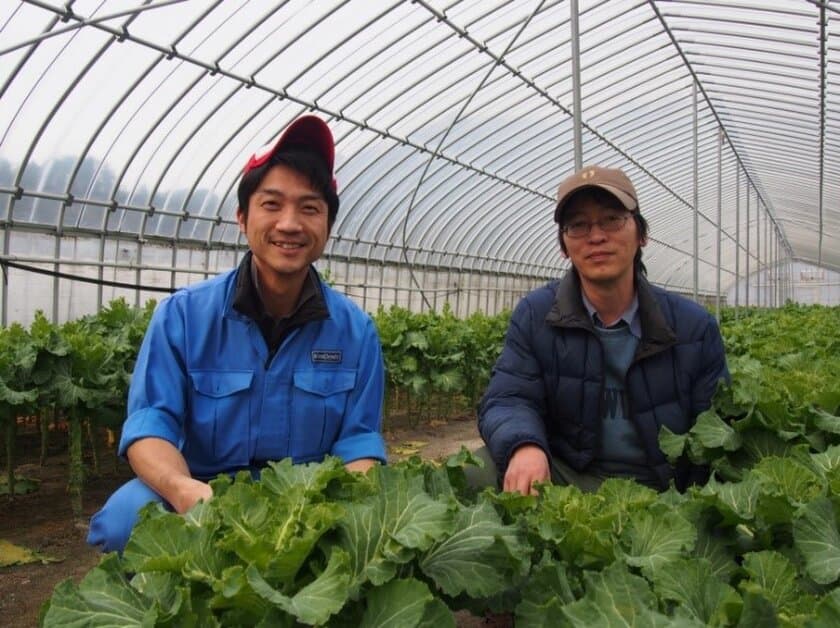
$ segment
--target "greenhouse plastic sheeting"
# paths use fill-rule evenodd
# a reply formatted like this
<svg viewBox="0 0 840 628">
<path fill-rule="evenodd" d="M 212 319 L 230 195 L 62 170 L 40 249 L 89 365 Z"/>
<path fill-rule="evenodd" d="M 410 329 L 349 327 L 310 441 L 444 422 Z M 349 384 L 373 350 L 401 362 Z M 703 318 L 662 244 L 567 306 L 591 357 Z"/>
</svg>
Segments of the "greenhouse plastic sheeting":
<svg viewBox="0 0 840 628">
<path fill-rule="evenodd" d="M 0 5 L 0 218 L 3 222 L 3 259 L 42 264 L 72 260 L 78 248 L 92 248 L 85 259 L 101 278 L 107 269 L 169 269 L 168 284 L 174 287 L 233 264 L 245 245 L 234 219 L 236 185 L 247 155 L 273 139 L 293 118 L 312 111 L 328 121 L 337 140 L 337 176 L 342 204 L 327 257 L 355 265 L 375 264 L 409 269 L 413 287 L 426 290 L 440 286 L 440 273 L 453 271 L 527 278 L 530 286 L 565 270 L 551 213 L 557 184 L 581 162 L 623 167 L 634 181 L 651 230 L 644 258 L 652 281 L 690 294 L 718 295 L 760 269 L 784 287 L 784 270 L 793 260 L 840 270 L 840 163 L 838 159 L 838 3 L 805 0 L 749 1 L 580 0 L 576 1 L 268 1 L 10 0 Z M 425 286 L 419 267 L 438 278 Z"/>
</svg>

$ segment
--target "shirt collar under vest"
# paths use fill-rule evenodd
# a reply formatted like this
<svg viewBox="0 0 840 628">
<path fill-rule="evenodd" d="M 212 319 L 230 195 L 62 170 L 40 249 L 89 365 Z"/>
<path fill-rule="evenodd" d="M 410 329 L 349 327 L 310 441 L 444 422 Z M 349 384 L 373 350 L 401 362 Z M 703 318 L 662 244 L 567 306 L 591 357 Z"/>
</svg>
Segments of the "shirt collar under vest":
<svg viewBox="0 0 840 628">
<path fill-rule="evenodd" d="M 668 348 L 676 343 L 676 335 L 664 317 L 657 298 L 651 285 L 642 274 L 637 273 L 635 281 L 638 304 L 637 315 L 639 319 L 641 335 L 636 358 L 644 357 Z M 546 323 L 553 326 L 569 328 L 579 327 L 595 332 L 593 321 L 583 302 L 580 281 L 574 269 L 570 269 L 557 283 L 554 302 L 545 319 Z"/>
<path fill-rule="evenodd" d="M 628 307 L 610 327 L 615 327 L 622 323 L 626 324 L 629 328 L 631 333 L 637 338 L 641 339 L 641 321 L 638 312 L 638 295 L 634 293 L 632 300 Z M 601 320 L 594 306 L 581 289 L 581 296 L 583 304 L 596 327 L 607 327 Z"/>
<path fill-rule="evenodd" d="M 258 326 L 270 349 L 276 349 L 285 337 L 294 329 L 310 322 L 329 318 L 329 312 L 317 272 L 311 265 L 303 284 L 300 296 L 293 312 L 288 317 L 274 318 L 267 312 L 259 293 L 256 271 L 252 262 L 252 255 L 250 250 L 244 257 L 238 269 L 233 300 L 233 308 L 254 321 Z"/>
</svg>

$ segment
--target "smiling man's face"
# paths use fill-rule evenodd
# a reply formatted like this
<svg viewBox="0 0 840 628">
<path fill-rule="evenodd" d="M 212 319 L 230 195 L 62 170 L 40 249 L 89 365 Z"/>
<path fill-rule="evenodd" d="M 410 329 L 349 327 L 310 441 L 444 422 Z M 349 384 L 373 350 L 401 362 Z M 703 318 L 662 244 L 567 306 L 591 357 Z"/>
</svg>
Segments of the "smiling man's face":
<svg viewBox="0 0 840 628">
<path fill-rule="evenodd" d="M 634 271 L 634 258 L 639 247 L 645 244 L 639 237 L 638 227 L 630 212 L 625 209 L 616 198 L 614 203 L 608 202 L 586 193 L 581 193 L 574 196 L 565 208 L 562 223 L 566 226 L 578 223 L 590 223 L 589 233 L 580 237 L 570 237 L 567 232 L 562 234 L 566 254 L 578 272 L 582 282 L 588 282 L 605 287 L 622 284 L 629 281 L 632 286 Z M 617 222 L 621 219 L 625 220 L 618 231 L 606 231 L 595 223 Z"/>
<path fill-rule="evenodd" d="M 247 215 L 240 208 L 237 212 L 237 220 L 241 231 L 247 238 L 262 285 L 268 287 L 279 281 L 304 278 L 310 265 L 322 255 L 329 235 L 328 220 L 328 205 L 322 195 L 312 187 L 306 176 L 284 165 L 276 165 L 269 170 L 249 200 Z"/>
</svg>

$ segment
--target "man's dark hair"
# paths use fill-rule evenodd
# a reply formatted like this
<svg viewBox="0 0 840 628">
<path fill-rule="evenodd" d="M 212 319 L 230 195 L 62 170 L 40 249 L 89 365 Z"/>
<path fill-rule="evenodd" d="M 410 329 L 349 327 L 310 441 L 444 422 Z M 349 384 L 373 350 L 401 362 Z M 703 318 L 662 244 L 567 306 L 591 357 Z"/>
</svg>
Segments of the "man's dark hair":
<svg viewBox="0 0 840 628">
<path fill-rule="evenodd" d="M 563 254 L 568 254 L 563 237 L 563 228 L 565 224 L 566 208 L 576 199 L 583 196 L 588 196 L 601 205 L 615 209 L 627 211 L 623 204 L 612 194 L 600 188 L 592 187 L 581 190 L 572 195 L 566 202 L 558 224 L 558 237 Z M 648 223 L 638 209 L 631 213 L 637 228 L 637 235 L 640 242 L 648 239 Z M 646 267 L 642 261 L 642 247 L 639 246 L 634 257 L 634 268 L 636 273 L 647 275 Z"/>
<path fill-rule="evenodd" d="M 315 191 L 322 195 L 328 206 L 328 229 L 331 230 L 337 216 L 339 205 L 338 195 L 332 186 L 332 178 L 325 163 L 318 154 L 304 147 L 291 146 L 275 154 L 264 164 L 255 168 L 243 175 L 240 181 L 237 192 L 239 208 L 247 221 L 249 202 L 250 198 L 257 189 L 270 169 L 275 166 L 280 165 L 286 166 L 304 176 Z"/>
</svg>

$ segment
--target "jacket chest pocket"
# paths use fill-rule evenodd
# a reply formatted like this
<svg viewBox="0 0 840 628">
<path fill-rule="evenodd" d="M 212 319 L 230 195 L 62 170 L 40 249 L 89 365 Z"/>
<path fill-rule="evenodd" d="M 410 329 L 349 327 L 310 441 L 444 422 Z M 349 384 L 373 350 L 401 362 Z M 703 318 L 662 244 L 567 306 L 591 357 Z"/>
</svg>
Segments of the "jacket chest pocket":
<svg viewBox="0 0 840 628">
<path fill-rule="evenodd" d="M 295 371 L 293 375 L 291 441 L 291 454 L 296 460 L 320 458 L 329 453 L 340 431 L 349 393 L 356 385 L 356 369 L 302 369 Z"/>
<path fill-rule="evenodd" d="M 250 390 L 254 375 L 253 371 L 191 371 L 189 375 L 192 383 L 190 393 L 191 413 L 186 436 L 185 450 L 195 459 L 205 465 L 218 465 L 219 470 L 246 464 L 249 458 Z"/>
</svg>

